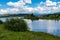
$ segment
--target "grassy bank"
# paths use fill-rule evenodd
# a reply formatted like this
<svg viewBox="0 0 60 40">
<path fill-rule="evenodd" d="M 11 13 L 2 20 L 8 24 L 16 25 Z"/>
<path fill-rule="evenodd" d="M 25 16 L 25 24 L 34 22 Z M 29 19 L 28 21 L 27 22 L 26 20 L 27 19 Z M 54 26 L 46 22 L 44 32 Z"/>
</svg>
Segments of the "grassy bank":
<svg viewBox="0 0 60 40">
<path fill-rule="evenodd" d="M 2 24 L 0 24 L 0 40 L 60 40 L 60 37 L 54 36 L 46 33 L 40 32 L 17 32 L 9 31 L 5 29 L 4 30 L 4 25 Z"/>
</svg>

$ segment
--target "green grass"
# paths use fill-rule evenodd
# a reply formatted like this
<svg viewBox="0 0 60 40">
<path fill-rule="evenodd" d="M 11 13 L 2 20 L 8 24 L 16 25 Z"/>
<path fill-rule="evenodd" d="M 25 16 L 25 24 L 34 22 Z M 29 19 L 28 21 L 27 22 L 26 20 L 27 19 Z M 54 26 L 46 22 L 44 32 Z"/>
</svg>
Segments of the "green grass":
<svg viewBox="0 0 60 40">
<path fill-rule="evenodd" d="M 49 34 L 41 32 L 17 32 L 9 31 L 5 29 L 4 30 L 4 25 L 2 24 L 0 24 L 0 40 L 60 40 L 60 37 L 59 37 Z"/>
</svg>

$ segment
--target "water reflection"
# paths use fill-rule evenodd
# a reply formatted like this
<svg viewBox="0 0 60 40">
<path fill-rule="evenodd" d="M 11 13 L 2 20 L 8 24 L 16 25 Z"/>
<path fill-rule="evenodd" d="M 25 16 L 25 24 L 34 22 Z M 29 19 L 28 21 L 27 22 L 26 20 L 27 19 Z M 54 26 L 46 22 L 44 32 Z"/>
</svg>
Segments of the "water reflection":
<svg viewBox="0 0 60 40">
<path fill-rule="evenodd" d="M 60 36 L 60 19 L 59 21 L 53 20 L 44 20 L 38 19 L 40 20 L 28 21 L 26 21 L 31 23 L 27 25 L 30 26 L 32 31 L 34 31 L 45 32 L 56 35 Z"/>
</svg>

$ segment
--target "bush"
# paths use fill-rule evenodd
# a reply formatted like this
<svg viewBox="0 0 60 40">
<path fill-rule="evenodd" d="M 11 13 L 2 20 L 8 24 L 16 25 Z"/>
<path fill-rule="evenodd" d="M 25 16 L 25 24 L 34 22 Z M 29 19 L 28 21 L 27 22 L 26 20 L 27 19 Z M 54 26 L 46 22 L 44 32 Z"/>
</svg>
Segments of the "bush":
<svg viewBox="0 0 60 40">
<path fill-rule="evenodd" d="M 0 20 L 0 24 L 3 24 L 3 21 Z"/>
<path fill-rule="evenodd" d="M 10 18 L 12 19 L 7 19 L 5 23 L 5 29 L 7 29 L 13 31 L 28 31 L 28 28 L 25 21 L 21 19 L 16 18 L 18 19 Z"/>
</svg>

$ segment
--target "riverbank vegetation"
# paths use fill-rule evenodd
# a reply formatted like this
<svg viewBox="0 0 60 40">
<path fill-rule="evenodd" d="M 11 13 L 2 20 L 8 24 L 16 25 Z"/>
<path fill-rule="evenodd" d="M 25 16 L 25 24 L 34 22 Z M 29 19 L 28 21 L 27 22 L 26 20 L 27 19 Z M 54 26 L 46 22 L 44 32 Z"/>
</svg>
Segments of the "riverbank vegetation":
<svg viewBox="0 0 60 40">
<path fill-rule="evenodd" d="M 56 20 L 60 20 L 60 11 L 59 13 L 49 14 L 43 15 L 45 16 L 40 16 L 39 19 L 47 19 Z"/>
<path fill-rule="evenodd" d="M 12 19 L 8 20 L 2 24 L 0 24 L 0 40 L 60 40 L 60 37 L 46 33 L 42 32 L 39 32 L 27 31 L 27 27 L 25 23 L 22 19 Z M 8 30 L 7 31 L 7 29 L 8 29 Z M 23 30 L 23 31 L 22 32 L 22 30 Z"/>
<path fill-rule="evenodd" d="M 23 17 L 26 19 L 36 20 L 40 19 L 44 19 L 55 20 L 60 20 L 60 11 L 59 13 L 49 14 L 43 14 L 40 16 L 36 16 L 32 14 L 28 16 Z"/>
</svg>

